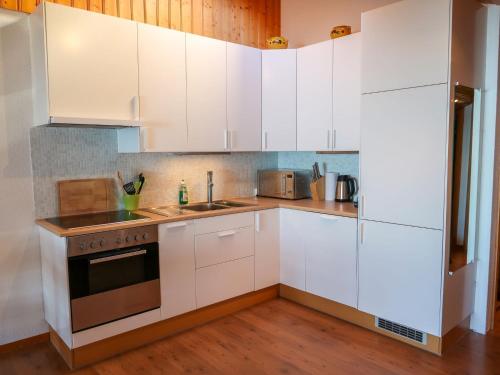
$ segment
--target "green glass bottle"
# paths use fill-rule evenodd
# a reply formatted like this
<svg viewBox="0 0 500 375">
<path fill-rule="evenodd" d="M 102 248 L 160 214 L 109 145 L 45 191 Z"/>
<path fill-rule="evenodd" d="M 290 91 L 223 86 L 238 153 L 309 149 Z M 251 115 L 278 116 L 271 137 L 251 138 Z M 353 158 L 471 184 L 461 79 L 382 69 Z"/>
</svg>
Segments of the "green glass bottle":
<svg viewBox="0 0 500 375">
<path fill-rule="evenodd" d="M 184 205 L 188 204 L 189 199 L 188 198 L 188 191 L 187 186 L 184 180 L 181 180 L 181 182 L 179 188 L 179 205 Z"/>
</svg>

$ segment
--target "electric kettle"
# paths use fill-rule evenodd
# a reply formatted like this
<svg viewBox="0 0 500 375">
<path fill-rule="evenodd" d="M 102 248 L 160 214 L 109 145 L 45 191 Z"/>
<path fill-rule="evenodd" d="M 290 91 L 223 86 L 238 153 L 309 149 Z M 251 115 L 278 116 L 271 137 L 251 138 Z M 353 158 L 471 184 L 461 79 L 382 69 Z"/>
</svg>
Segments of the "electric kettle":
<svg viewBox="0 0 500 375">
<path fill-rule="evenodd" d="M 355 178 L 348 175 L 340 175 L 337 180 L 335 200 L 339 202 L 347 202 L 352 201 L 353 197 L 358 191 L 358 186 L 357 182 Z"/>
</svg>

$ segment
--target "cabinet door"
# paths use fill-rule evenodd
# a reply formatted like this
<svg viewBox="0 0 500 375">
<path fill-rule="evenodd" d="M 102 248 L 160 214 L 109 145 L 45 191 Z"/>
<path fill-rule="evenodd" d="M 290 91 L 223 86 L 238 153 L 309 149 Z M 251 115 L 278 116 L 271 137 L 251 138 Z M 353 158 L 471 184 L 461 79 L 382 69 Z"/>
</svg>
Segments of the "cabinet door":
<svg viewBox="0 0 500 375">
<path fill-rule="evenodd" d="M 261 151 L 261 50 L 233 43 L 227 43 L 227 120 L 228 125 L 230 149 L 233 151 Z"/>
<path fill-rule="evenodd" d="M 296 151 L 296 50 L 263 50 L 262 56 L 262 151 Z"/>
<path fill-rule="evenodd" d="M 448 82 L 449 52 L 450 11 L 450 0 L 405 0 L 363 13 L 361 19 L 362 39 L 362 93 L 368 93 L 442 83 Z"/>
<path fill-rule="evenodd" d="M 140 102 L 140 118 L 143 127 L 147 128 L 148 137 L 144 147 L 144 151 L 166 152 L 171 151 L 185 151 L 187 147 L 186 96 L 185 33 L 173 30 L 138 23 L 139 92 Z"/>
<path fill-rule="evenodd" d="M 306 260 L 306 291 L 319 296 L 353 307 L 357 307 L 357 220 L 355 219 L 315 213 L 302 213 L 303 233 L 307 233 Z"/>
<path fill-rule="evenodd" d="M 334 40 L 333 67 L 333 140 L 332 142 L 333 150 L 340 151 L 359 151 L 360 137 L 361 88 L 361 33 L 357 33 Z"/>
<path fill-rule="evenodd" d="M 443 217 L 445 193 L 445 157 L 446 153 L 448 93 L 447 84 L 363 95 L 362 102 L 361 137 L 360 167 L 361 173 L 361 217 L 370 220 L 439 229 L 443 229 Z"/>
<path fill-rule="evenodd" d="M 440 336 L 442 269 L 442 231 L 366 221 L 360 221 L 359 270 L 359 309 L 368 313 L 435 335 Z"/>
<path fill-rule="evenodd" d="M 197 307 L 199 308 L 244 294 L 254 290 L 254 256 L 244 258 L 202 268 L 196 270 L 196 295 Z"/>
<path fill-rule="evenodd" d="M 287 285 L 305 292 L 305 239 L 310 237 L 304 232 L 304 223 L 302 219 L 301 212 L 287 209 L 280 209 L 280 283 Z"/>
<path fill-rule="evenodd" d="M 194 225 L 192 221 L 163 224 L 159 225 L 160 269 L 161 292 L 162 304 L 161 309 L 162 319 L 164 319 L 196 309 L 195 290 L 195 260 L 194 237 Z"/>
<path fill-rule="evenodd" d="M 49 112 L 53 122 L 65 121 L 92 124 L 113 124 L 114 119 L 118 124 L 131 124 L 139 120 L 138 92 L 137 25 L 131 21 L 45 2 L 46 12 L 46 37 L 49 101 Z"/>
<path fill-rule="evenodd" d="M 275 285 L 280 283 L 280 216 L 279 209 L 266 210 L 255 212 L 255 288 L 256 290 Z"/>
<path fill-rule="evenodd" d="M 333 48 L 333 41 L 330 40 L 297 49 L 297 151 L 326 151 L 331 150 L 332 130 L 332 92 Z"/>
<path fill-rule="evenodd" d="M 191 151 L 224 151 L 228 149 L 227 125 L 226 120 L 226 42 L 192 34 L 186 34 L 187 93 L 188 146 Z"/>
</svg>

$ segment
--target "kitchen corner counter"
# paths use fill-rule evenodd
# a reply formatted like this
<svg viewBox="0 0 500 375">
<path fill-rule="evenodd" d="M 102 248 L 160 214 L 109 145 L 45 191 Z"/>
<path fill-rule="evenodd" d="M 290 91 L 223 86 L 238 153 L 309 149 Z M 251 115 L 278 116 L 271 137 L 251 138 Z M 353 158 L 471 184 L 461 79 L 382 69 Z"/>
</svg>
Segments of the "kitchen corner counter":
<svg viewBox="0 0 500 375">
<path fill-rule="evenodd" d="M 144 221 L 124 223 L 120 223 L 98 226 L 84 227 L 72 229 L 64 229 L 53 224 L 44 219 L 39 219 L 35 222 L 40 226 L 61 237 L 69 237 L 87 234 L 152 225 L 179 221 L 199 219 L 216 216 L 278 208 L 282 208 L 313 212 L 332 215 L 354 218 L 358 217 L 357 209 L 351 202 L 343 203 L 332 201 L 313 201 L 312 199 L 290 200 L 286 200 L 273 198 L 255 197 L 249 198 L 233 198 L 228 200 L 250 204 L 253 206 L 238 207 L 234 207 L 222 210 L 203 212 L 185 212 L 165 216 L 142 210 L 135 211 L 139 214 L 150 218 Z"/>
</svg>

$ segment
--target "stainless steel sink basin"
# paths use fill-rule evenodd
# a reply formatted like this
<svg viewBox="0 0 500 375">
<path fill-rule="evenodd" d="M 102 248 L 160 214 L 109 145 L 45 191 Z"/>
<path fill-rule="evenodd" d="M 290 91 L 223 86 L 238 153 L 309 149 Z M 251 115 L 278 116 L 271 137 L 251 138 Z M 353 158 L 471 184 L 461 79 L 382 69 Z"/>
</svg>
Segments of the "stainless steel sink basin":
<svg viewBox="0 0 500 375">
<path fill-rule="evenodd" d="M 200 204 L 195 204 L 183 206 L 182 209 L 184 210 L 200 212 L 218 210 L 231 208 L 229 206 L 215 203 L 198 203 Z"/>
<path fill-rule="evenodd" d="M 239 202 L 229 201 L 223 200 L 219 200 L 221 201 L 216 201 L 213 203 L 217 204 L 232 207 L 248 207 L 255 206 L 254 204 Z"/>
</svg>

